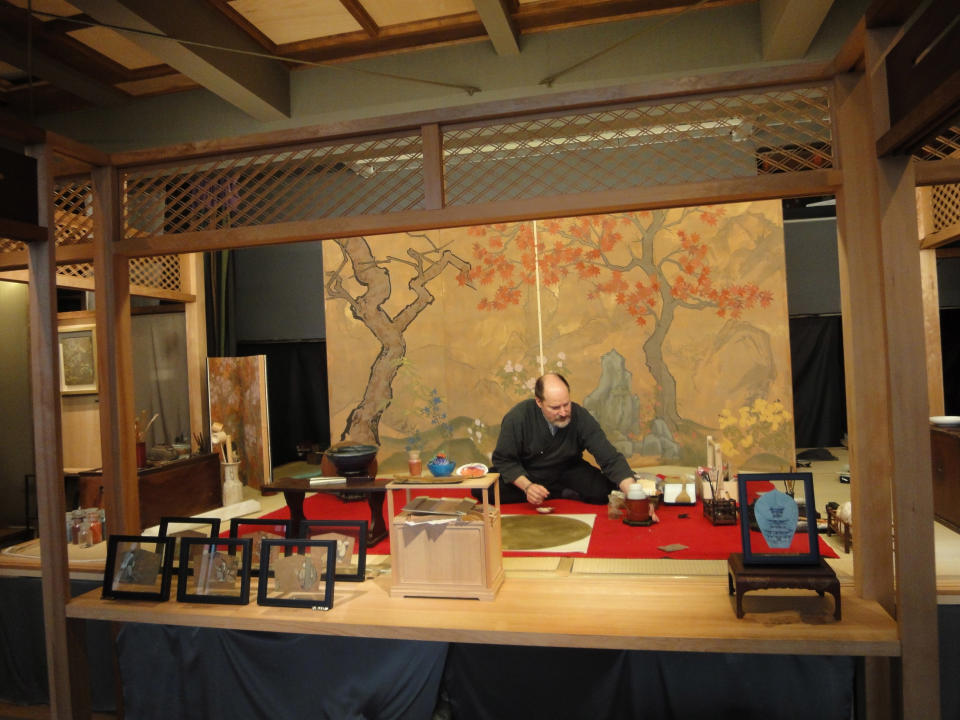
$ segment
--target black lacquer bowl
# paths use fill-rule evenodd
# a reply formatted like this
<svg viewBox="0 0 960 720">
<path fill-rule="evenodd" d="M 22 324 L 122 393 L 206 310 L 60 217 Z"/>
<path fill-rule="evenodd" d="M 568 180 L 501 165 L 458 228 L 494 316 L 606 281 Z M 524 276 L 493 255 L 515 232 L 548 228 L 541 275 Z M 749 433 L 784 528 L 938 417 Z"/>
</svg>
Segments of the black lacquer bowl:
<svg viewBox="0 0 960 720">
<path fill-rule="evenodd" d="M 344 445 L 328 448 L 324 453 L 335 466 L 338 474 L 345 476 L 366 474 L 367 469 L 371 462 L 376 456 L 379 449 L 377 446 L 365 444 L 356 444 L 352 445 Z"/>
</svg>

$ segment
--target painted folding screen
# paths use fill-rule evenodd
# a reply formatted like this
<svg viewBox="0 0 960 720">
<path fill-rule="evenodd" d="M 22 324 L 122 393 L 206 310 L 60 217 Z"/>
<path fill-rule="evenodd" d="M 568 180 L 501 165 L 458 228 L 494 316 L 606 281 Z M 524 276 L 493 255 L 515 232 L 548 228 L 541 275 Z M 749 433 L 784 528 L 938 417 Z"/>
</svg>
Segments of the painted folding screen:
<svg viewBox="0 0 960 720">
<path fill-rule="evenodd" d="M 259 488 L 270 481 L 269 475 L 271 471 L 266 373 L 266 355 L 242 357 L 208 357 L 208 386 L 211 423 L 218 422 L 223 424 L 223 431 L 231 437 L 240 464 L 239 475 L 241 482 L 254 488 Z"/>
<path fill-rule="evenodd" d="M 533 381 L 543 371 L 560 371 L 569 379 L 573 399 L 588 408 L 635 467 L 656 464 L 703 465 L 706 434 L 719 440 L 733 468 L 786 469 L 794 456 L 791 381 L 782 219 L 779 201 L 761 202 L 565 218 L 343 239 L 323 244 L 331 424 L 332 436 L 380 443 L 380 468 L 404 468 L 406 449 L 418 447 L 427 457 L 441 449 L 457 462 L 489 461 L 503 414 L 517 401 L 532 396 Z"/>
</svg>

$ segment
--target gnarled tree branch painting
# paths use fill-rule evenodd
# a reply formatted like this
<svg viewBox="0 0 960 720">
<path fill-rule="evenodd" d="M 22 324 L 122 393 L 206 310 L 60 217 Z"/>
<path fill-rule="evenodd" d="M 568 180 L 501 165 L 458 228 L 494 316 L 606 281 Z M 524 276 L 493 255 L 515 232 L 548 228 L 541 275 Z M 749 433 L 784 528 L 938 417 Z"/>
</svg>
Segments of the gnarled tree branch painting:
<svg viewBox="0 0 960 720">
<path fill-rule="evenodd" d="M 392 384 L 406 352 L 405 331 L 435 299 L 427 286 L 449 266 L 462 273 L 469 271 L 470 264 L 448 250 L 433 244 L 426 252 L 407 248 L 407 258 L 388 257 L 380 261 L 375 257 L 367 240 L 361 237 L 336 240 L 342 255 L 339 266 L 326 272 L 327 299 L 345 301 L 352 314 L 378 341 L 380 349 L 370 368 L 369 378 L 360 401 L 349 415 L 340 439 L 380 444 L 379 422 L 383 413 L 393 399 Z M 413 270 L 408 285 L 415 296 L 393 315 L 386 311 L 385 304 L 390 300 L 393 287 L 390 268 L 401 264 Z M 355 292 L 348 291 L 344 282 L 353 279 L 360 289 Z"/>
</svg>

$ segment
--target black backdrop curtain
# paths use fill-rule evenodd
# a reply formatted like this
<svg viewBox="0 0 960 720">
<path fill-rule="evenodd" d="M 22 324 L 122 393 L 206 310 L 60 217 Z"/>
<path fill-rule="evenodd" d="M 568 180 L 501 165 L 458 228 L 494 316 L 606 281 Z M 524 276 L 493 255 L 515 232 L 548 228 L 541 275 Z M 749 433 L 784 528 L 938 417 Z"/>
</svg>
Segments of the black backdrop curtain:
<svg viewBox="0 0 960 720">
<path fill-rule="evenodd" d="M 842 328 L 840 316 L 806 316 L 789 318 L 794 404 L 795 441 L 798 448 L 839 446 L 846 432 L 845 381 L 843 359 Z"/>
<path fill-rule="evenodd" d="M 237 356 L 266 355 L 268 405 L 271 459 L 274 467 L 299 459 L 297 444 L 318 444 L 322 450 L 329 446 L 330 434 L 325 340 L 315 341 L 259 343 L 245 342 L 238 343 Z"/>
<path fill-rule="evenodd" d="M 235 269 L 236 263 L 234 254 L 227 250 L 204 253 L 205 295 L 205 303 L 207 338 L 207 355 L 213 357 L 231 357 L 236 355 L 237 342 L 236 333 Z"/>
<path fill-rule="evenodd" d="M 941 309 L 940 316 L 944 390 L 945 414 L 952 415 L 960 415 L 960 307 L 950 309 Z"/>
</svg>

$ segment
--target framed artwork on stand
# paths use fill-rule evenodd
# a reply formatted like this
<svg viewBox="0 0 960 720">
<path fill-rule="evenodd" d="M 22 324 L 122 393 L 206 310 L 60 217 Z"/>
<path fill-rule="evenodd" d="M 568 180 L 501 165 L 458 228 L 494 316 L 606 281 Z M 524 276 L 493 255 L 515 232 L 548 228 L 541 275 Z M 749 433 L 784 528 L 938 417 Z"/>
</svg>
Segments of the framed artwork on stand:
<svg viewBox="0 0 960 720">
<path fill-rule="evenodd" d="M 252 545 L 251 575 L 259 578 L 260 560 L 263 539 L 289 539 L 291 521 L 287 519 L 270 519 L 256 518 L 252 519 L 232 518 L 230 522 L 229 538 L 247 537 L 251 539 Z M 279 553 L 279 548 L 273 546 L 270 552 Z M 276 559 L 275 555 L 272 560 Z"/>
<path fill-rule="evenodd" d="M 308 608 L 318 610 L 329 610 L 333 608 L 337 544 L 335 540 L 309 540 L 305 539 L 277 540 L 264 539 L 263 543 L 257 601 L 259 605 Z M 274 546 L 283 551 L 277 553 L 276 562 L 271 561 Z"/>
<path fill-rule="evenodd" d="M 177 601 L 188 602 L 246 605 L 249 601 L 252 541 L 248 538 L 218 538 L 213 540 L 205 538 L 183 538 L 181 543 L 177 593 Z"/>
<path fill-rule="evenodd" d="M 103 598 L 120 598 L 165 601 L 169 599 L 172 572 L 173 538 L 133 535 L 109 535 L 108 540 L 102 594 Z"/>
<path fill-rule="evenodd" d="M 181 539 L 185 537 L 206 538 L 218 538 L 220 531 L 220 518 L 161 516 L 158 533 L 158 537 L 169 537 L 174 539 L 173 564 L 174 570 L 179 570 L 179 563 Z"/>
<path fill-rule="evenodd" d="M 739 473 L 738 481 L 743 559 L 744 565 L 817 565 L 820 560 L 812 473 Z"/>
<path fill-rule="evenodd" d="M 337 543 L 335 577 L 336 581 L 362 582 L 365 578 L 367 530 L 368 523 L 364 521 L 339 520 L 306 520 L 301 522 L 301 537 L 313 540 L 331 540 Z"/>
</svg>

